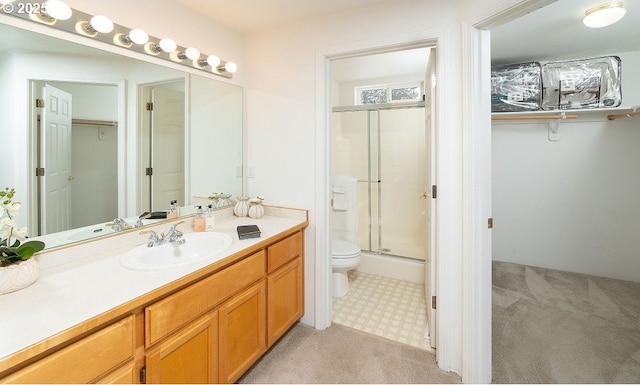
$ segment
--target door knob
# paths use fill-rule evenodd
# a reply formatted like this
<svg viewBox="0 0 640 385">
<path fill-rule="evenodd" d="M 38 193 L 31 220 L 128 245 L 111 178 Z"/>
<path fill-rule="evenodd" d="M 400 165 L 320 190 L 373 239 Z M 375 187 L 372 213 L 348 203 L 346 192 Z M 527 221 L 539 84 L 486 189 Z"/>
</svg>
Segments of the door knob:
<svg viewBox="0 0 640 385">
<path fill-rule="evenodd" d="M 428 193 L 426 192 L 424 192 L 419 195 L 419 199 L 427 199 L 428 197 Z"/>
<path fill-rule="evenodd" d="M 75 178 L 72 176 L 68 176 L 67 180 L 69 181 L 69 182 L 73 180 Z"/>
</svg>

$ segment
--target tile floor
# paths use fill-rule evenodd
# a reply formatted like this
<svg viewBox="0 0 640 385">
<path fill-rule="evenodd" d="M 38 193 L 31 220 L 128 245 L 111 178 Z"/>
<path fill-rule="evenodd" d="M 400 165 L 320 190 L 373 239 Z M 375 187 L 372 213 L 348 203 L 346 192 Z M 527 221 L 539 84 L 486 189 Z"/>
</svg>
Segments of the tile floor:
<svg viewBox="0 0 640 385">
<path fill-rule="evenodd" d="M 429 340 L 424 338 L 427 323 L 426 316 L 427 308 L 425 296 L 424 285 L 380 276 L 362 273 L 353 270 L 349 272 L 350 290 L 348 294 L 341 298 L 333 298 L 333 322 L 359 330 L 417 347 L 426 350 L 431 350 Z"/>
</svg>

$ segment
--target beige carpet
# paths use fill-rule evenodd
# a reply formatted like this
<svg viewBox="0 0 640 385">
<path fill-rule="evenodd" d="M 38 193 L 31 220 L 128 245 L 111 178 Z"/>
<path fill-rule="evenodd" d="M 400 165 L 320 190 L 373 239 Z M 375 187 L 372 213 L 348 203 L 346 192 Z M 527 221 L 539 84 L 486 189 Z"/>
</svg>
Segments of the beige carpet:
<svg viewBox="0 0 640 385">
<path fill-rule="evenodd" d="M 255 365 L 241 378 L 240 383 L 296 383 L 300 384 L 329 383 L 460 383 L 460 378 L 455 374 L 445 372 L 437 368 L 434 355 L 426 351 L 343 326 L 335 324 L 322 332 L 298 323 Z"/>
<path fill-rule="evenodd" d="M 640 283 L 616 280 L 500 262 L 493 262 L 493 383 L 640 383 Z"/>
</svg>

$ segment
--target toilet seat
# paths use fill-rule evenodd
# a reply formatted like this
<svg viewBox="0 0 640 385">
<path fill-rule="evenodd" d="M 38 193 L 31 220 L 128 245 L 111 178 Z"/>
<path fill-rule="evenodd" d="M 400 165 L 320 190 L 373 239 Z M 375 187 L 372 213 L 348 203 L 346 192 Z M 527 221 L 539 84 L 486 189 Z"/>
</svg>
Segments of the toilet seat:
<svg viewBox="0 0 640 385">
<path fill-rule="evenodd" d="M 353 258 L 358 256 L 361 252 L 360 248 L 357 244 L 348 241 L 337 239 L 332 240 L 332 258 L 338 259 Z"/>
</svg>

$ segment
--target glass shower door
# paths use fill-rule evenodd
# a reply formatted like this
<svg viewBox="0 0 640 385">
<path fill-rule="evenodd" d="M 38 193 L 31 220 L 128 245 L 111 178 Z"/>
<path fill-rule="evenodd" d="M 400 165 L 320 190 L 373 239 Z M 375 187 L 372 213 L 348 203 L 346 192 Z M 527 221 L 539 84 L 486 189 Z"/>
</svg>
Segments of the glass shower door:
<svg viewBox="0 0 640 385">
<path fill-rule="evenodd" d="M 426 225 L 425 208 L 426 200 L 422 199 L 426 182 L 425 141 L 425 127 L 424 108 L 337 112 L 333 113 L 332 175 L 351 175 L 358 179 L 358 241 L 361 248 L 367 251 L 424 260 L 426 248 Z"/>
<path fill-rule="evenodd" d="M 427 167 L 425 147 L 425 119 L 424 108 L 408 108 L 406 109 L 392 109 L 379 111 L 380 143 L 379 157 L 380 177 L 380 252 L 405 257 L 424 260 L 426 253 L 426 200 L 425 189 L 427 173 Z"/>
</svg>

